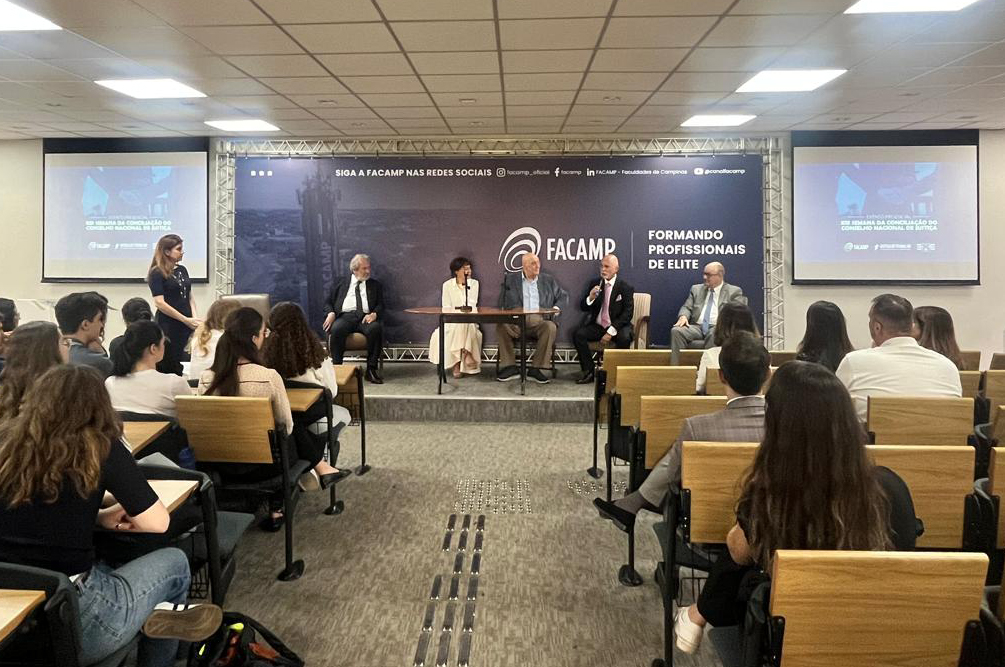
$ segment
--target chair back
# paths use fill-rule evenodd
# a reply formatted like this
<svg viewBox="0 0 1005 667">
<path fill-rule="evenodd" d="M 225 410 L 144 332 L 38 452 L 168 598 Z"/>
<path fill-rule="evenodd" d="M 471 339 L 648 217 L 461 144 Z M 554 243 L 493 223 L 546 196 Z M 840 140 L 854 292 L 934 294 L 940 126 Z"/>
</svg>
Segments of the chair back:
<svg viewBox="0 0 1005 667">
<path fill-rule="evenodd" d="M 793 350 L 769 350 L 770 360 L 770 366 L 777 367 L 786 362 L 794 360 L 799 352 Z"/>
<path fill-rule="evenodd" d="M 874 444 L 913 445 L 966 445 L 973 430 L 974 398 L 965 398 L 871 396 L 868 400 L 867 430 L 874 435 Z"/>
<path fill-rule="evenodd" d="M 618 373 L 618 384 L 615 390 L 620 396 L 620 425 L 624 427 L 637 426 L 640 414 L 642 396 L 677 396 L 694 395 L 694 369 L 687 367 L 663 366 L 620 366 Z"/>
<path fill-rule="evenodd" d="M 910 491 L 915 510 L 915 515 L 923 521 L 925 533 L 917 539 L 917 548 L 941 548 L 960 550 L 964 545 L 966 498 L 972 494 L 976 451 L 970 446 L 895 446 L 873 445 L 867 448 L 870 459 L 877 465 L 887 467 L 903 479 Z"/>
<path fill-rule="evenodd" d="M 979 371 L 975 370 L 964 370 L 959 372 L 963 398 L 975 398 L 978 396 L 983 374 Z"/>
<path fill-rule="evenodd" d="M 682 479 L 681 488 L 690 491 L 690 543 L 724 543 L 728 532 L 736 522 L 735 506 L 740 493 L 743 476 L 751 466 L 759 443 L 711 442 L 684 441 L 682 445 Z"/>
<path fill-rule="evenodd" d="M 78 659 L 81 648 L 81 632 L 77 591 L 66 575 L 60 572 L 10 563 L 0 563 L 0 587 L 13 590 L 28 590 L 43 591 L 45 595 L 43 609 L 45 632 L 44 642 L 49 648 L 35 646 L 32 650 L 35 659 L 50 652 L 57 664 L 67 667 L 74 667 L 79 664 Z M 20 653 L 22 647 L 17 647 L 16 653 Z"/>
<path fill-rule="evenodd" d="M 271 308 L 270 295 L 266 293 L 250 294 L 235 294 L 222 296 L 220 300 L 231 300 L 236 301 L 243 307 L 249 307 L 259 312 L 267 322 Z"/>
<path fill-rule="evenodd" d="M 685 366 L 691 366 L 696 368 L 700 365 L 700 361 L 704 351 L 703 349 L 681 349 L 679 353 L 678 365 Z"/>
<path fill-rule="evenodd" d="M 634 335 L 633 345 L 635 349 L 647 349 L 649 340 L 649 326 L 651 310 L 652 297 L 650 293 L 634 292 L 634 306 L 632 324 Z"/>
<path fill-rule="evenodd" d="M 606 392 L 613 392 L 617 387 L 618 367 L 623 366 L 668 366 L 670 362 L 670 350 L 653 350 L 647 349 L 643 350 L 607 349 L 604 354 L 601 367 L 605 371 L 606 379 Z"/>
<path fill-rule="evenodd" d="M 179 396 L 176 400 L 179 421 L 188 434 L 189 442 L 197 461 L 211 463 L 273 463 L 275 459 L 272 452 L 272 433 L 277 431 L 270 399 L 262 397 Z"/>
<path fill-rule="evenodd" d="M 960 351 L 963 370 L 972 371 L 980 371 L 981 351 L 977 350 Z"/>
<path fill-rule="evenodd" d="M 991 416 L 992 422 L 997 415 L 997 408 L 1001 405 L 1005 405 L 1005 370 L 992 369 L 985 372 L 984 385 L 984 396 L 990 401 L 991 407 Z"/>
<path fill-rule="evenodd" d="M 1005 370 L 1005 353 L 993 353 L 991 361 L 989 367 L 990 370 Z"/>
<path fill-rule="evenodd" d="M 726 408 L 726 396 L 642 396 L 640 408 L 639 430 L 646 433 L 645 469 L 652 469 L 666 453 L 680 434 L 686 418 L 716 412 Z"/>
<path fill-rule="evenodd" d="M 994 447 L 991 451 L 991 456 L 989 468 L 989 493 L 1000 497 L 1005 496 L 1005 448 Z M 997 534 L 996 549 L 1005 549 L 1005 513 L 999 509 L 997 519 Z"/>
<path fill-rule="evenodd" d="M 979 619 L 988 557 L 978 553 L 888 552 L 849 551 L 800 551 L 778 550 L 773 558 L 770 613 L 785 620 L 781 651 L 781 667 L 804 667 L 832 664 L 889 667 L 908 665 L 919 667 L 958 665 L 967 622 Z"/>
</svg>

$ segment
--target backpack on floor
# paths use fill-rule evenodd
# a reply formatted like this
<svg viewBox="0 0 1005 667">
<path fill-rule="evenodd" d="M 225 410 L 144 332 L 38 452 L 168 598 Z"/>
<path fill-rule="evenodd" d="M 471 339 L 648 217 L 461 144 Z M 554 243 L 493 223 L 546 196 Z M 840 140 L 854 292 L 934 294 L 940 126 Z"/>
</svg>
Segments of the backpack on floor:
<svg viewBox="0 0 1005 667">
<path fill-rule="evenodd" d="M 192 644 L 187 667 L 304 667 L 304 661 L 287 647 L 270 631 L 254 619 L 236 612 L 224 612 L 220 628 L 208 639 Z"/>
</svg>

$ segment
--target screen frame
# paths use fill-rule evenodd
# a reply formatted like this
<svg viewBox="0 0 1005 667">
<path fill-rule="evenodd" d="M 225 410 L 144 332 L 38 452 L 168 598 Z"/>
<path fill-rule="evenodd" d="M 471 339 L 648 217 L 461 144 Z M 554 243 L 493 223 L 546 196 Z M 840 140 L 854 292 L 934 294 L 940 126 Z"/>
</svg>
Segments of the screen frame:
<svg viewBox="0 0 1005 667">
<path fill-rule="evenodd" d="M 206 277 L 191 278 L 192 284 L 209 284 L 213 270 L 210 264 L 212 254 L 210 245 L 211 235 L 210 227 L 212 222 L 210 218 L 211 179 L 210 162 L 210 137 L 146 138 L 103 139 L 99 138 L 79 139 L 52 138 L 43 140 L 42 147 L 43 156 L 42 163 L 42 250 L 40 256 L 41 283 L 146 284 L 147 278 L 83 277 L 54 277 L 46 275 L 46 255 L 45 181 L 46 159 L 49 154 L 121 153 L 202 152 L 206 157 L 206 212 L 205 255 Z"/>
<path fill-rule="evenodd" d="M 789 240 L 788 258 L 791 268 L 790 285 L 879 286 L 889 285 L 938 286 L 973 286 L 981 284 L 980 172 L 980 134 L 978 130 L 941 130 L 933 131 L 909 130 L 905 131 L 793 131 L 791 135 L 789 160 L 792 165 L 792 173 L 789 182 L 789 199 L 791 206 L 789 225 Z M 795 149 L 805 147 L 908 147 L 913 146 L 974 146 L 976 151 L 977 203 L 976 219 L 977 239 L 976 278 L 972 280 L 934 280 L 830 279 L 801 279 L 796 276 L 795 248 L 796 230 L 794 189 L 795 185 Z"/>
</svg>

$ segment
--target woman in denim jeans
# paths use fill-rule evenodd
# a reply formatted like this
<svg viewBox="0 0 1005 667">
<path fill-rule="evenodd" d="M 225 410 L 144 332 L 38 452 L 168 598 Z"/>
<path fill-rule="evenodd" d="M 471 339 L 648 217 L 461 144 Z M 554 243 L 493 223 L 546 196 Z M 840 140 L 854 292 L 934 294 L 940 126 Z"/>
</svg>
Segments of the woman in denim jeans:
<svg viewBox="0 0 1005 667">
<path fill-rule="evenodd" d="M 190 579 L 189 565 L 183 552 L 172 548 L 156 550 L 115 570 L 94 561 L 93 532 L 96 526 L 109 530 L 163 533 L 168 527 L 171 517 L 141 473 L 127 448 L 120 441 L 121 425 L 97 372 L 88 367 L 61 365 L 49 370 L 27 391 L 19 415 L 0 425 L 0 560 L 64 572 L 78 589 L 81 630 L 81 663 L 87 665 L 99 661 L 129 643 L 142 630 L 138 664 L 144 667 L 159 667 L 173 664 L 179 640 L 198 641 L 213 633 L 221 621 L 220 609 L 211 605 L 185 606 Z M 108 492 L 110 504 L 103 502 Z"/>
</svg>

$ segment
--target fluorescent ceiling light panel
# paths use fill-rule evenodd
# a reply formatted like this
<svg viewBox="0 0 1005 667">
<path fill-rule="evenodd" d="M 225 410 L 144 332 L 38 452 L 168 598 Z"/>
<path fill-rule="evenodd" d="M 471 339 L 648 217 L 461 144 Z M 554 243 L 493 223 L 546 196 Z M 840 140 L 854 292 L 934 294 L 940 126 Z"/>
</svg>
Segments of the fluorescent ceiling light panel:
<svg viewBox="0 0 1005 667">
<path fill-rule="evenodd" d="M 978 0 L 860 0 L 843 12 L 847 14 L 868 13 L 902 13 L 925 12 L 941 12 L 958 11 L 976 2 Z"/>
<path fill-rule="evenodd" d="M 681 124 L 682 127 L 733 127 L 741 125 L 755 118 L 755 115 L 730 115 L 701 114 L 693 116 Z"/>
<path fill-rule="evenodd" d="M 172 79 L 137 79 L 103 80 L 94 81 L 97 84 L 138 99 L 198 98 L 207 96 L 203 93 Z"/>
<path fill-rule="evenodd" d="M 737 93 L 766 92 L 802 92 L 814 90 L 845 73 L 846 69 L 808 69 L 804 70 L 763 70 L 750 79 L 737 89 Z"/>
<path fill-rule="evenodd" d="M 6 0 L 0 0 L 0 31 L 30 31 L 61 30 L 61 27 L 42 17 L 18 6 Z"/>
<path fill-rule="evenodd" d="M 205 121 L 206 125 L 228 132 L 271 132 L 280 130 L 281 129 L 263 120 L 257 119 L 242 119 L 238 120 L 223 120 Z"/>
</svg>

